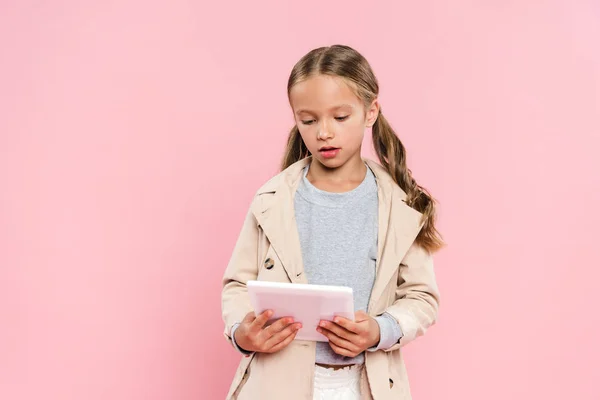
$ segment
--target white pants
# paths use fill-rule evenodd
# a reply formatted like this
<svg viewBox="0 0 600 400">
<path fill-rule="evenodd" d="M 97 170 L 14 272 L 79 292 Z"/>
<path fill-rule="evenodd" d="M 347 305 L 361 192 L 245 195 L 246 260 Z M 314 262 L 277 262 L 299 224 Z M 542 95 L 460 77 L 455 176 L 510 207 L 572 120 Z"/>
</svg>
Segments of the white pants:
<svg viewBox="0 0 600 400">
<path fill-rule="evenodd" d="M 361 400 L 360 388 L 361 374 L 363 365 L 354 365 L 336 370 L 330 369 L 315 365 L 314 389 L 313 394 L 313 400 Z"/>
</svg>

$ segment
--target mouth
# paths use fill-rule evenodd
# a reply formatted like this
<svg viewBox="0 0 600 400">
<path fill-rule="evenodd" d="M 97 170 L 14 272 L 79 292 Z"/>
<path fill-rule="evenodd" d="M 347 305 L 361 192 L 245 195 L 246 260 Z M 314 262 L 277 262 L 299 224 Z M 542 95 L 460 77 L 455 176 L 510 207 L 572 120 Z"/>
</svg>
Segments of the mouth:
<svg viewBox="0 0 600 400">
<path fill-rule="evenodd" d="M 329 158 L 328 159 L 336 157 L 340 150 L 340 148 L 338 148 L 331 146 L 324 146 L 319 149 L 319 153 L 325 158 Z"/>
</svg>

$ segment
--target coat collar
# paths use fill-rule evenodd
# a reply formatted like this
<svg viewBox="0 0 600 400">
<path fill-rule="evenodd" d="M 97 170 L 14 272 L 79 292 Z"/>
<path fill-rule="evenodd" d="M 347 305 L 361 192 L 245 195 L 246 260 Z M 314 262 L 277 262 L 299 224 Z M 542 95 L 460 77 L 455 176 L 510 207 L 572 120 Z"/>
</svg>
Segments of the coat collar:
<svg viewBox="0 0 600 400">
<path fill-rule="evenodd" d="M 304 169 L 311 161 L 310 156 L 295 163 L 277 175 L 260 188 L 252 205 L 251 210 L 280 260 L 291 282 L 298 283 L 308 283 L 304 272 L 299 238 L 294 211 L 293 199 Z M 363 159 L 376 177 L 378 189 L 379 216 L 378 223 L 378 256 L 376 277 L 369 305 L 370 310 L 381 295 L 422 227 L 422 214 L 405 204 L 406 195 L 382 166 L 372 160 Z"/>
</svg>

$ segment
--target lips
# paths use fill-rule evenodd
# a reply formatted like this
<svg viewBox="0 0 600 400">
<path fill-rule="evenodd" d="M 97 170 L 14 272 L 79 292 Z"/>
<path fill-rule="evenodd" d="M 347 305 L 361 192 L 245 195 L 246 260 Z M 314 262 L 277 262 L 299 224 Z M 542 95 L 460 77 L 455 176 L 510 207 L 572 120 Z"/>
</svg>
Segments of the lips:
<svg viewBox="0 0 600 400">
<path fill-rule="evenodd" d="M 320 152 L 329 151 L 338 150 L 338 148 L 329 146 L 324 146 L 319 149 Z"/>
<path fill-rule="evenodd" d="M 325 146 L 321 148 L 320 147 L 319 152 L 322 156 L 323 157 L 327 159 L 331 159 L 336 157 L 340 150 L 340 149 L 335 147 L 329 146 Z"/>
</svg>

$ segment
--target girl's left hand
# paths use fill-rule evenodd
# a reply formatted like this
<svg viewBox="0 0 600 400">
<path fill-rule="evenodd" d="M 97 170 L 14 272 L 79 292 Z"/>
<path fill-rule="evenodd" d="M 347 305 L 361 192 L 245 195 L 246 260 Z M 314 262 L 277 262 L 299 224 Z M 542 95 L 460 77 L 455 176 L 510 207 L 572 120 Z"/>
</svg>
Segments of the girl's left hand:
<svg viewBox="0 0 600 400">
<path fill-rule="evenodd" d="M 329 343 L 334 352 L 340 355 L 350 357 L 355 357 L 367 349 L 372 347 L 378 344 L 380 340 L 380 334 L 379 325 L 375 319 L 362 311 L 355 312 L 355 320 L 354 322 L 342 317 L 336 317 L 333 322 L 321 320 L 317 331 L 324 335 L 329 339 Z"/>
</svg>

